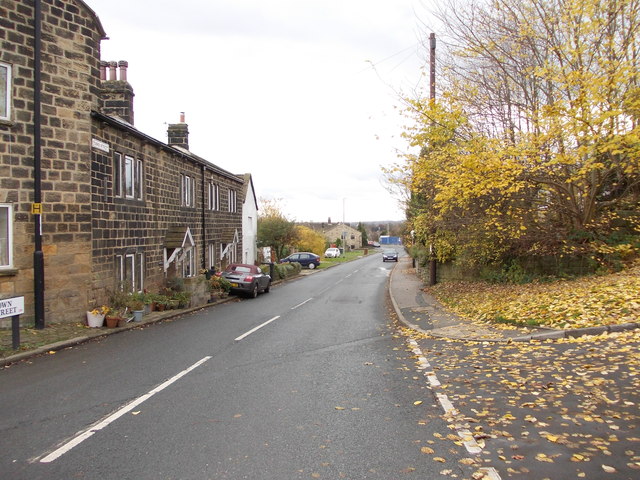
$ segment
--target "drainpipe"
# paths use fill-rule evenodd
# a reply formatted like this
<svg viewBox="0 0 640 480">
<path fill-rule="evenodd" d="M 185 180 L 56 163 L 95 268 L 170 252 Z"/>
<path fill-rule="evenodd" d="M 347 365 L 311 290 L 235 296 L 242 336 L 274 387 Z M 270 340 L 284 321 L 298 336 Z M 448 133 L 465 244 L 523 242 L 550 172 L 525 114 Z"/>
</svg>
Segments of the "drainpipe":
<svg viewBox="0 0 640 480">
<path fill-rule="evenodd" d="M 209 270 L 209 268 L 206 264 L 207 245 L 206 228 L 207 198 L 207 191 L 205 186 L 206 176 L 206 169 L 204 165 L 201 166 L 202 174 L 202 203 L 202 216 L 201 220 L 202 226 L 202 258 L 201 265 L 203 269 Z"/>
<path fill-rule="evenodd" d="M 42 249 L 42 224 L 41 218 L 42 210 L 41 179 L 41 44 L 42 40 L 41 19 L 41 0 L 34 0 L 34 7 L 34 202 L 32 206 L 32 212 L 34 219 L 34 236 L 35 240 L 34 251 L 34 289 L 35 323 L 35 329 L 44 329 L 45 325 L 44 304 L 44 257 Z"/>
</svg>

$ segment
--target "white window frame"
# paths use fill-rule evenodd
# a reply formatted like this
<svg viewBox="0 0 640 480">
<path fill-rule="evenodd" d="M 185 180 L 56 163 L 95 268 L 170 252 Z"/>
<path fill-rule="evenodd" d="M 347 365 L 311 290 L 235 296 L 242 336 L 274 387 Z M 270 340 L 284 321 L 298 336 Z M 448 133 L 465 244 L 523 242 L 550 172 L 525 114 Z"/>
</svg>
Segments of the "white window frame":
<svg viewBox="0 0 640 480">
<path fill-rule="evenodd" d="M 236 191 L 230 188 L 228 190 L 228 211 L 233 213 L 237 212 L 237 195 Z"/>
<path fill-rule="evenodd" d="M 213 211 L 219 210 L 220 205 L 219 186 L 211 181 L 209 184 L 209 209 Z"/>
<path fill-rule="evenodd" d="M 195 247 L 193 247 L 184 249 L 184 254 L 182 258 L 182 277 L 185 278 L 193 277 L 197 274 L 195 266 L 195 261 L 196 257 L 195 253 Z"/>
<path fill-rule="evenodd" d="M 212 242 L 208 244 L 208 263 L 206 267 L 208 268 L 215 267 L 215 259 L 216 261 L 215 254 L 215 244 L 216 243 Z"/>
<path fill-rule="evenodd" d="M 145 258 L 144 253 L 140 252 L 135 253 L 129 253 L 122 255 L 116 255 L 116 278 L 119 283 L 119 287 L 124 288 L 126 284 L 132 292 L 142 292 L 144 288 L 144 272 Z"/>
<path fill-rule="evenodd" d="M 11 65 L 0 61 L 0 96 L 3 98 L 0 98 L 0 120 L 10 121 L 11 117 L 11 101 L 12 69 Z"/>
<path fill-rule="evenodd" d="M 114 152 L 114 176 L 113 180 L 114 190 L 114 197 L 122 197 L 123 190 L 122 189 L 123 179 L 122 181 L 123 165 L 122 154 L 119 152 Z"/>
<path fill-rule="evenodd" d="M 135 289 L 139 292 L 144 292 L 144 281 L 145 277 L 144 273 L 145 267 L 145 256 L 143 252 L 136 253 L 136 263 L 135 267 L 137 272 L 136 284 Z"/>
<path fill-rule="evenodd" d="M 191 207 L 195 207 L 195 179 L 189 175 L 181 174 L 181 192 L 182 196 L 181 203 L 182 206 Z"/>
<path fill-rule="evenodd" d="M 124 179 L 124 194 L 125 198 L 131 199 L 135 198 L 135 161 L 133 157 L 125 155 L 124 160 L 123 181 Z"/>
<path fill-rule="evenodd" d="M 123 198 L 134 200 L 143 200 L 144 170 L 144 164 L 142 160 L 133 157 L 129 155 L 124 155 L 119 152 L 114 152 L 114 176 L 113 180 L 114 190 L 114 197 Z"/>
<path fill-rule="evenodd" d="M 0 232 L 0 269 L 8 269 L 13 268 L 13 204 L 0 204 L 0 226 L 2 229 Z M 2 225 L 4 221 L 7 225 Z"/>
<path fill-rule="evenodd" d="M 124 265 L 123 286 L 129 286 L 130 290 L 135 292 L 136 278 L 136 273 L 135 262 L 136 258 L 135 254 L 126 254 L 124 257 Z"/>
<path fill-rule="evenodd" d="M 142 160 L 138 159 L 137 158 L 135 166 L 135 195 L 138 200 L 143 200 L 143 185 L 144 173 L 143 164 Z"/>
</svg>

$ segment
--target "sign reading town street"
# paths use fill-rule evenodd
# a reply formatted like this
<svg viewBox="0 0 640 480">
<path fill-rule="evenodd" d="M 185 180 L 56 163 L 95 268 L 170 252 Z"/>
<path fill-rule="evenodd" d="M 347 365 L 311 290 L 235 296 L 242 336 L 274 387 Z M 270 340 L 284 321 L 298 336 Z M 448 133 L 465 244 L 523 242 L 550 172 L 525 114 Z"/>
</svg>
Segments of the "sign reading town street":
<svg viewBox="0 0 640 480">
<path fill-rule="evenodd" d="M 20 315 L 24 313 L 24 297 L 13 297 L 15 298 L 0 299 L 0 318 L 3 318 L 13 316 Z"/>
</svg>

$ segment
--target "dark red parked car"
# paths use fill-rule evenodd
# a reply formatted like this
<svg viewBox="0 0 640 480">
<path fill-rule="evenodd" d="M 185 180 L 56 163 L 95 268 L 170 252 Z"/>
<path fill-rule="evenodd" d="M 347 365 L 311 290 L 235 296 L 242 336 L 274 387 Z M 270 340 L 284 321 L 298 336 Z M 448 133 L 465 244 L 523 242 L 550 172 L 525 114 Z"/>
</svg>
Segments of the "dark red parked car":
<svg viewBox="0 0 640 480">
<path fill-rule="evenodd" d="M 261 292 L 268 293 L 271 285 L 271 279 L 270 275 L 266 274 L 257 266 L 248 264 L 230 264 L 220 275 L 231 283 L 231 293 L 242 293 L 254 298 Z"/>
</svg>

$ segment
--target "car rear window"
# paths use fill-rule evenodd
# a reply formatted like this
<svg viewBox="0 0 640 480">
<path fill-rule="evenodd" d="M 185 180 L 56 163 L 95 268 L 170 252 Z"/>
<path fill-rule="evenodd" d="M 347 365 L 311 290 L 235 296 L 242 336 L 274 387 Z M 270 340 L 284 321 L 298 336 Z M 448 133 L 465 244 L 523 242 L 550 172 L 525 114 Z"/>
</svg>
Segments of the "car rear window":
<svg viewBox="0 0 640 480">
<path fill-rule="evenodd" d="M 244 273 L 256 273 L 255 268 L 251 268 L 250 266 L 238 265 L 230 265 L 227 269 L 228 271 Z"/>
</svg>

